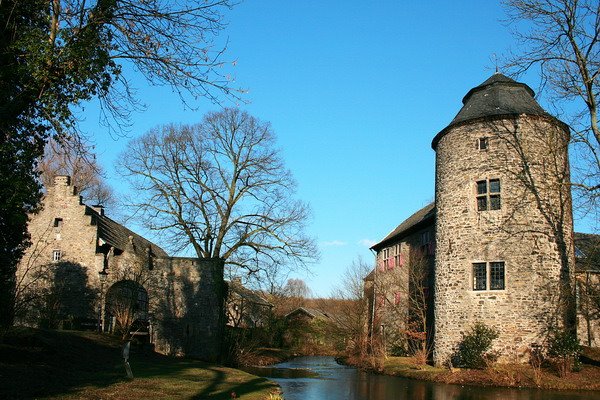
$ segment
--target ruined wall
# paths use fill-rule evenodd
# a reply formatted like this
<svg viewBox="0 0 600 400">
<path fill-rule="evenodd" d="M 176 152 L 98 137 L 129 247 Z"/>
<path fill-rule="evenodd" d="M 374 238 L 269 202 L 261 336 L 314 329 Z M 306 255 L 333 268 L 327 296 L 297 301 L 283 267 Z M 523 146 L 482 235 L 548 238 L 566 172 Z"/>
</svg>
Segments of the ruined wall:
<svg viewBox="0 0 600 400">
<path fill-rule="evenodd" d="M 156 351 L 171 355 L 183 355 L 209 361 L 218 361 L 222 350 L 224 315 L 223 297 L 224 291 L 223 270 L 224 260 L 216 259 L 205 260 L 193 258 L 169 258 L 157 260 L 155 268 L 157 273 L 155 283 L 157 289 L 150 295 L 150 307 L 152 315 L 153 341 Z"/>
<path fill-rule="evenodd" d="M 438 143 L 436 151 L 436 238 L 435 311 L 436 337 L 433 360 L 438 365 L 445 364 L 456 349 L 463 335 L 478 321 L 497 329 L 501 333 L 493 347 L 502 353 L 501 361 L 521 360 L 532 343 L 541 343 L 548 326 L 562 324 L 564 315 L 561 275 L 568 277 L 571 272 L 565 269 L 574 265 L 570 190 L 568 184 L 567 133 L 551 119 L 522 115 L 517 118 L 486 120 L 451 127 Z M 504 262 L 504 290 L 491 290 L 488 277 L 487 290 L 474 290 L 474 277 L 473 263 L 487 263 Z M 497 210 L 477 211 L 477 181 L 499 179 L 501 207 Z M 480 150 L 476 143 L 484 136 L 488 141 L 487 149 Z M 536 183 L 534 188 L 526 186 L 521 179 L 529 177 Z"/>
</svg>

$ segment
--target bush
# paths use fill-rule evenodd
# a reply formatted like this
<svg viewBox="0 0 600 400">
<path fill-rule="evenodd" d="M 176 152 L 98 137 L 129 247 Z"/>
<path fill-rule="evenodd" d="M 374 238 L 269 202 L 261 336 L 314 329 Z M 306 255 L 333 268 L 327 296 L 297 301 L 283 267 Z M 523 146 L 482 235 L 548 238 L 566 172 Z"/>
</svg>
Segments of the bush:
<svg viewBox="0 0 600 400">
<path fill-rule="evenodd" d="M 557 368 L 558 373 L 560 377 L 564 377 L 572 370 L 579 365 L 579 356 L 581 352 L 581 346 L 575 333 L 567 330 L 557 330 L 551 331 L 548 341 L 548 354 L 554 362 Z"/>
<path fill-rule="evenodd" d="M 478 322 L 473 327 L 470 332 L 464 335 L 458 349 L 457 356 L 458 362 L 460 367 L 481 369 L 487 367 L 489 363 L 494 362 L 498 357 L 497 353 L 489 352 L 493 341 L 499 336 L 498 331 L 493 328 L 489 327 L 482 323 Z"/>
<path fill-rule="evenodd" d="M 396 357 L 404 357 L 408 356 L 408 352 L 403 344 L 394 344 L 393 346 L 392 344 L 390 351 L 390 355 Z"/>
</svg>

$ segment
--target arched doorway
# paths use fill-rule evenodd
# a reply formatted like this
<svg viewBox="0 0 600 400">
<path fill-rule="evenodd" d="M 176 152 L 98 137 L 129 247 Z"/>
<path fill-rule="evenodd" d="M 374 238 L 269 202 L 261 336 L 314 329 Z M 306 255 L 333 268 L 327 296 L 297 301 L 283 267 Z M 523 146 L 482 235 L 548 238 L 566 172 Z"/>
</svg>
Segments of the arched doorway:
<svg viewBox="0 0 600 400">
<path fill-rule="evenodd" d="M 116 333 L 128 338 L 132 336 L 148 336 L 148 294 L 145 288 L 140 284 L 131 280 L 124 280 L 117 282 L 110 287 L 106 293 L 105 310 L 105 324 L 106 330 L 112 333 Z"/>
</svg>

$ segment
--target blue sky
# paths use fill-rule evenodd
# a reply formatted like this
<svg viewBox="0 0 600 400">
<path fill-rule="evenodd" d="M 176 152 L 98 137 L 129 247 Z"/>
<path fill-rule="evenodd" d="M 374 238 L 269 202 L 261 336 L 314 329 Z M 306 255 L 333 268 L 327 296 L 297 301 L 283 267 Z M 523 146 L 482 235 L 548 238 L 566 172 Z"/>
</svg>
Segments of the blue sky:
<svg viewBox="0 0 600 400">
<path fill-rule="evenodd" d="M 229 24 L 221 36 L 229 42 L 226 58 L 236 62 L 232 70 L 238 86 L 248 89 L 245 99 L 250 103 L 242 107 L 259 119 L 271 122 L 288 167 L 298 181 L 298 196 L 311 205 L 313 215 L 308 231 L 317 238 L 321 251 L 321 261 L 312 267 L 313 275 L 299 275 L 317 296 L 328 296 L 339 281 L 346 267 L 357 257 L 372 261 L 369 245 L 381 239 L 406 217 L 434 199 L 434 153 L 430 146 L 432 138 L 451 121 L 462 105 L 461 100 L 468 90 L 484 81 L 494 72 L 494 57 L 507 51 L 514 42 L 509 30 L 501 21 L 505 16 L 500 5 L 492 1 L 321 1 L 247 0 L 226 14 Z M 148 87 L 143 80 L 132 76 L 139 97 L 146 105 L 146 111 L 134 114 L 129 137 L 134 137 L 157 125 L 172 122 L 193 123 L 199 121 L 205 112 L 218 109 L 207 101 L 198 102 L 198 110 L 186 110 L 170 88 Z M 90 104 L 83 115 L 82 129 L 94 138 L 100 162 L 108 172 L 109 182 L 118 192 L 127 190 L 113 172 L 115 158 L 126 146 L 127 139 L 113 140 L 99 123 L 95 107 Z M 536 77 L 523 77 L 523 81 L 536 88 Z M 578 230 L 590 231 L 584 221 L 575 225 Z"/>
</svg>

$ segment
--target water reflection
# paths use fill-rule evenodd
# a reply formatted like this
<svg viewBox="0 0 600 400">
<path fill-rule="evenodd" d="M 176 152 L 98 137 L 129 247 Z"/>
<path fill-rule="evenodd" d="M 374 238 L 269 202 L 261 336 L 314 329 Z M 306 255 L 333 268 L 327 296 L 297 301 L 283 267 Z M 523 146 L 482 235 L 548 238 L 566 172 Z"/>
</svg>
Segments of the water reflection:
<svg viewBox="0 0 600 400">
<path fill-rule="evenodd" d="M 600 392 L 546 391 L 531 389 L 488 388 L 440 384 L 367 373 L 348 366 L 338 365 L 332 357 L 300 357 L 284 363 L 277 364 L 272 368 L 256 370 L 249 372 L 266 376 L 280 384 L 285 400 L 373 400 L 396 399 L 435 400 L 481 400 L 485 399 L 500 400 L 562 400 L 573 399 L 577 400 L 600 399 Z"/>
</svg>

